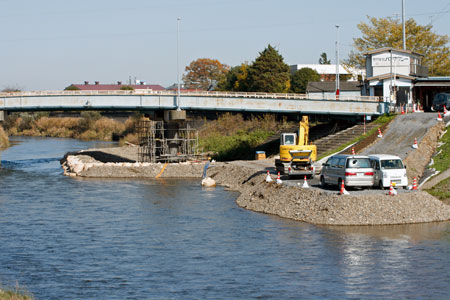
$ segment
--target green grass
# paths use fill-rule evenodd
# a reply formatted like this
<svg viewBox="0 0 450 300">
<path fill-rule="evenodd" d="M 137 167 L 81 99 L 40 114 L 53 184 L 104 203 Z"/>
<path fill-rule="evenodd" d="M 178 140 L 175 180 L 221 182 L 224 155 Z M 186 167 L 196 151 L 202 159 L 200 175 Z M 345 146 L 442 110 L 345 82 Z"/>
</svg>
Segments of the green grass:
<svg viewBox="0 0 450 300">
<path fill-rule="evenodd" d="M 366 132 L 366 134 L 361 135 L 355 138 L 349 142 L 338 147 L 332 150 L 326 152 L 318 157 L 317 160 L 319 160 L 335 153 L 343 150 L 347 147 L 353 144 L 355 144 L 364 140 L 368 138 L 372 135 L 376 133 L 378 129 L 379 128 L 375 127 L 370 130 Z M 381 126 L 393 120 L 396 116 L 397 115 L 384 115 L 379 117 L 373 122 Z"/>
<path fill-rule="evenodd" d="M 440 142 L 444 144 L 437 149 L 437 152 L 441 152 L 433 158 L 434 162 L 434 163 L 431 168 L 434 168 L 439 171 L 444 171 L 448 169 L 450 165 L 450 130 L 447 130 L 447 131 L 444 135 L 440 140 Z"/>
<path fill-rule="evenodd" d="M 276 119 L 275 115 L 266 115 L 258 117 L 253 117 L 246 119 L 240 114 L 236 114 L 226 113 L 215 120 L 205 124 L 199 132 L 199 139 L 200 151 L 210 153 L 214 159 L 222 161 L 253 159 L 255 154 L 254 148 L 265 142 L 271 136 L 276 132 L 290 127 L 296 123 L 288 122 L 284 118 L 281 122 Z"/>
<path fill-rule="evenodd" d="M 426 190 L 427 192 L 441 200 L 449 200 L 447 201 L 450 205 L 450 177 L 440 182 L 436 185 L 430 189 Z"/>
<path fill-rule="evenodd" d="M 272 131 L 258 129 L 250 132 L 242 130 L 231 136 L 213 135 L 200 140 L 200 147 L 206 151 L 214 153 L 213 157 L 218 160 L 222 161 L 235 160 L 252 159 L 254 155 L 253 148 L 259 145 L 272 135 L 274 135 Z"/>
</svg>

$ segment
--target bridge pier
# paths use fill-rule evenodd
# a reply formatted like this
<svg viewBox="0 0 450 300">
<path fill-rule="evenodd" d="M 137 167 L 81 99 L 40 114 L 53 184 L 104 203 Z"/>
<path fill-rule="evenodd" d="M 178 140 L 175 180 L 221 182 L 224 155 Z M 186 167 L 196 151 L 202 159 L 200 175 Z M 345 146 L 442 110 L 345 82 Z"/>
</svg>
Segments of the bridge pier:
<svg viewBox="0 0 450 300">
<path fill-rule="evenodd" d="M 169 110 L 164 112 L 164 118 L 166 129 L 168 142 L 169 154 L 173 156 L 177 156 L 179 149 L 180 145 L 180 141 L 178 134 L 182 124 L 186 119 L 186 111 L 182 110 Z"/>
<path fill-rule="evenodd" d="M 0 110 L 0 123 L 3 122 L 4 122 L 5 118 L 5 112 L 2 110 Z"/>
</svg>

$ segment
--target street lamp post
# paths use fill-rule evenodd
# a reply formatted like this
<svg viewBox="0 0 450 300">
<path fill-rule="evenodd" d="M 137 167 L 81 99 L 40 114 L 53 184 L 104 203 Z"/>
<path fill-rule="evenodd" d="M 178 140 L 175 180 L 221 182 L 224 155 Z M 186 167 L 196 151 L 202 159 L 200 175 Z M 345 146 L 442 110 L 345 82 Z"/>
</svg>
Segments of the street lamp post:
<svg viewBox="0 0 450 300">
<path fill-rule="evenodd" d="M 339 26 L 337 23 L 336 28 L 336 97 L 337 99 L 340 93 L 339 70 Z"/>
<path fill-rule="evenodd" d="M 179 16 L 177 19 L 177 111 L 180 111 L 180 83 L 179 66 L 179 30 L 181 18 Z"/>
</svg>

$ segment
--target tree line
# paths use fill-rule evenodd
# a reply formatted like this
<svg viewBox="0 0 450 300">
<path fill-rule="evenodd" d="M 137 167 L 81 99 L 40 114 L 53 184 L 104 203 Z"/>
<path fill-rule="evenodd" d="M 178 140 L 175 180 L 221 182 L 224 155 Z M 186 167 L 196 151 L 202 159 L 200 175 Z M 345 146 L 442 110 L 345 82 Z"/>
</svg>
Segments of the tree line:
<svg viewBox="0 0 450 300">
<path fill-rule="evenodd" d="M 216 59 L 201 58 L 192 62 L 185 69 L 183 80 L 186 88 L 191 89 L 250 92 L 293 93 L 305 93 L 308 82 L 320 81 L 320 76 L 315 70 L 308 68 L 303 68 L 291 74 L 289 66 L 284 62 L 282 55 L 274 47 L 269 44 L 252 63 L 245 62 L 233 67 L 223 64 Z M 414 19 L 410 19 L 405 22 L 407 50 L 424 54 L 422 64 L 429 67 L 429 76 L 450 76 L 450 50 L 448 46 L 449 39 L 447 35 L 438 35 L 432 31 L 432 25 L 421 26 L 416 23 Z M 389 18 L 374 18 L 368 17 L 368 23 L 362 22 L 358 25 L 363 37 L 353 38 L 354 50 L 350 52 L 348 59 L 340 63 L 352 68 L 365 68 L 364 52 L 386 47 L 401 49 L 402 43 L 402 25 L 397 19 Z M 320 64 L 331 64 L 326 53 L 322 53 L 319 60 Z"/>
</svg>

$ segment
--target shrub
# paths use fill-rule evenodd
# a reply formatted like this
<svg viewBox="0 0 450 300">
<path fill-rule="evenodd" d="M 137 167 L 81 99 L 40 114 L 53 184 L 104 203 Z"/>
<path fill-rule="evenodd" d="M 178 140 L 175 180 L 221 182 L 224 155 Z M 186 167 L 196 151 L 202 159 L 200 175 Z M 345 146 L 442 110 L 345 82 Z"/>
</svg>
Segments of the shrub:
<svg viewBox="0 0 450 300">
<path fill-rule="evenodd" d="M 8 137 L 5 132 L 2 126 L 0 126 L 0 148 L 5 148 L 9 146 L 9 141 Z"/>
<path fill-rule="evenodd" d="M 128 90 L 133 91 L 134 89 L 132 86 L 128 85 L 124 85 L 120 87 L 120 90 Z"/>
</svg>

